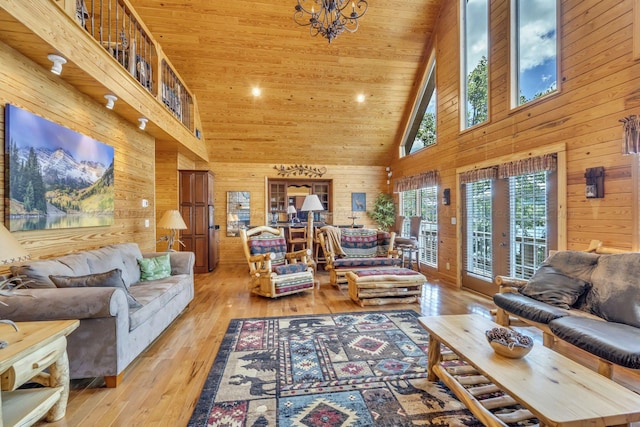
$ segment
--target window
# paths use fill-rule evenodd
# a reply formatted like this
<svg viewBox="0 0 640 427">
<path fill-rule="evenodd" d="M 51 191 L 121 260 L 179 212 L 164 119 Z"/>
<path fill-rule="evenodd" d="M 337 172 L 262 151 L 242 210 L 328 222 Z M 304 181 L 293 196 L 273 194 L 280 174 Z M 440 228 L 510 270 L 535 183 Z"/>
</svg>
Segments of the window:
<svg viewBox="0 0 640 427">
<path fill-rule="evenodd" d="M 435 60 L 432 55 L 431 62 L 427 69 L 426 80 L 421 93 L 417 106 L 414 110 L 403 144 L 402 151 L 402 156 L 412 154 L 424 148 L 436 144 L 436 92 L 435 69 Z"/>
<path fill-rule="evenodd" d="M 492 205 L 492 180 L 481 180 L 466 185 L 466 208 L 467 212 L 466 225 L 466 271 L 471 274 L 490 279 L 493 274 L 492 243 L 493 236 Z"/>
<path fill-rule="evenodd" d="M 528 279 L 546 258 L 549 248 L 557 248 L 558 215 L 556 155 L 547 154 L 538 157 L 508 162 L 484 169 L 478 174 L 461 177 L 461 182 L 465 182 L 463 189 L 463 261 L 462 282 L 463 286 L 490 296 L 499 290 L 492 280 L 497 275 L 505 275 Z"/>
<path fill-rule="evenodd" d="M 545 172 L 509 177 L 510 220 L 511 243 L 510 252 L 510 276 L 526 279 L 530 278 L 546 257 L 547 253 L 547 181 Z"/>
<path fill-rule="evenodd" d="M 512 106 L 516 107 L 557 91 L 557 78 L 558 74 L 557 57 L 558 48 L 557 31 L 557 0 L 511 0 L 512 66 L 511 64 L 512 74 Z"/>
<path fill-rule="evenodd" d="M 488 48 L 489 44 L 488 23 L 488 16 L 489 4 L 488 0 L 461 0 L 461 59 L 462 75 L 461 89 L 463 102 L 461 107 L 461 128 L 465 129 L 484 122 L 488 120 L 488 101 L 489 97 L 488 72 Z"/>
<path fill-rule="evenodd" d="M 419 190 L 420 196 L 420 212 L 422 217 L 420 239 L 419 245 L 421 249 L 421 256 L 420 260 L 424 263 L 432 267 L 437 268 L 438 250 L 438 186 L 431 186 Z"/>
<path fill-rule="evenodd" d="M 421 221 L 419 237 L 420 257 L 421 262 L 437 269 L 438 247 L 438 233 L 437 210 L 438 207 L 437 186 L 430 186 L 416 190 L 410 190 L 400 193 L 401 204 L 400 215 L 405 217 L 402 231 L 402 235 L 406 237 L 410 235 L 409 227 L 410 223 L 409 218 L 413 216 L 421 216 Z"/>
</svg>

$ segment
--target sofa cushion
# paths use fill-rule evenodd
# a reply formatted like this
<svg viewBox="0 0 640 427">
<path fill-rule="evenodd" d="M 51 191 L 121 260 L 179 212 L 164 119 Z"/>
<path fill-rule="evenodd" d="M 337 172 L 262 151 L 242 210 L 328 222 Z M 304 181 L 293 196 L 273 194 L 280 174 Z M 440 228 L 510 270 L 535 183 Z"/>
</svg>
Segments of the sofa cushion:
<svg viewBox="0 0 640 427">
<path fill-rule="evenodd" d="M 82 263 L 85 258 L 83 254 L 74 254 L 57 259 L 51 259 L 32 261 L 22 265 L 12 266 L 10 269 L 13 275 L 22 276 L 30 281 L 26 286 L 33 289 L 44 288 L 54 288 L 56 287 L 49 277 L 51 275 L 65 275 L 70 276 L 90 274 L 89 268 L 86 262 Z M 69 264 L 62 261 L 65 259 L 70 260 Z"/>
<path fill-rule="evenodd" d="M 601 255 L 580 251 L 558 251 L 547 258 L 542 264 L 551 266 L 564 275 L 572 277 L 576 277 L 586 282 L 591 282 L 591 275 L 597 265 Z"/>
<path fill-rule="evenodd" d="M 140 282 L 163 279 L 168 277 L 171 275 L 170 254 L 166 253 L 165 255 L 149 258 L 141 258 L 137 260 L 140 267 Z"/>
<path fill-rule="evenodd" d="M 517 293 L 498 293 L 493 296 L 494 303 L 499 307 L 517 316 L 537 323 L 546 324 L 555 319 L 570 315 L 569 311 L 545 303 Z"/>
<path fill-rule="evenodd" d="M 153 317 L 159 315 L 167 304 L 180 293 L 185 292 L 185 288 L 190 286 L 192 279 L 189 275 L 184 274 L 180 275 L 174 275 L 161 280 L 155 280 L 136 283 L 130 287 L 131 294 L 144 306 L 140 309 L 130 313 L 129 320 L 129 329 L 133 330 Z"/>
<path fill-rule="evenodd" d="M 563 340 L 601 358 L 625 367 L 635 369 L 640 369 L 640 347 L 639 332 L 636 327 L 618 323 L 570 316 L 554 320 L 548 324 L 554 334 Z"/>
<path fill-rule="evenodd" d="M 122 279 L 121 270 L 119 269 L 114 269 L 108 272 L 79 276 L 72 276 L 50 275 L 49 279 L 59 288 L 86 287 L 113 287 L 123 289 L 126 295 L 129 308 L 140 308 L 141 304 L 130 294 Z"/>
<path fill-rule="evenodd" d="M 638 304 L 638 295 L 640 295 L 640 253 L 624 253 L 620 254 L 613 254 L 601 255 L 598 264 L 591 277 L 593 288 L 587 295 L 586 304 L 587 309 L 594 314 L 608 321 L 622 323 L 640 328 L 640 304 Z"/>
<path fill-rule="evenodd" d="M 140 281 L 140 270 L 137 263 L 137 259 L 143 258 L 141 252 L 137 244 L 133 243 L 123 243 L 119 244 L 109 245 L 93 250 L 85 252 L 88 264 L 92 273 L 99 273 L 109 271 L 115 268 L 121 269 L 124 283 L 128 287 L 132 284 Z"/>
<path fill-rule="evenodd" d="M 269 253 L 273 253 L 275 257 L 271 262 L 272 268 L 275 268 L 276 266 L 285 264 L 285 255 L 287 251 L 287 246 L 285 238 L 280 236 L 265 232 L 258 235 L 251 236 L 247 243 L 248 243 L 249 249 L 251 255 L 257 255 Z"/>
<path fill-rule="evenodd" d="M 359 229 L 355 228 L 346 228 L 341 230 L 341 246 L 347 257 L 362 258 L 367 258 L 376 257 L 378 252 L 378 231 L 374 229 L 367 229 L 363 228 Z"/>
<path fill-rule="evenodd" d="M 522 294 L 532 298 L 561 308 L 568 309 L 591 287 L 591 284 L 579 278 L 565 275 L 550 265 L 541 265 L 524 287 L 519 290 Z"/>
</svg>

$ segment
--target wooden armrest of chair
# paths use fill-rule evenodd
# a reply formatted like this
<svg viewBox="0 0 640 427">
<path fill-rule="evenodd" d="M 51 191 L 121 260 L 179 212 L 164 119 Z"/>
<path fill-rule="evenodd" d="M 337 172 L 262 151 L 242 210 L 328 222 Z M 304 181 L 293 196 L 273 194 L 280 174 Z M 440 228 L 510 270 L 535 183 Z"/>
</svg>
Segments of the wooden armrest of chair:
<svg viewBox="0 0 640 427">
<path fill-rule="evenodd" d="M 494 279 L 494 283 L 500 286 L 499 292 L 502 293 L 508 292 L 512 292 L 519 288 L 523 287 L 528 281 L 526 279 L 497 275 Z"/>
<path fill-rule="evenodd" d="M 308 258 L 309 258 L 311 254 L 311 250 L 309 249 L 302 249 L 300 250 L 286 253 L 285 255 L 285 259 L 289 261 L 294 260 L 302 262 L 306 262 Z"/>
</svg>

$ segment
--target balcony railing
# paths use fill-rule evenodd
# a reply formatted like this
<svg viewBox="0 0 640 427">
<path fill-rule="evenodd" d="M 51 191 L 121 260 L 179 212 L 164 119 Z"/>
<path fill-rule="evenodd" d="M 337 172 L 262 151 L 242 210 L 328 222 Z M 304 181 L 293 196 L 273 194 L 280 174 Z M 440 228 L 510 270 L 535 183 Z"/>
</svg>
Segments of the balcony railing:
<svg viewBox="0 0 640 427">
<path fill-rule="evenodd" d="M 195 126 L 193 117 L 194 105 L 193 98 L 174 70 L 166 59 L 158 57 L 158 51 L 153 40 L 145 31 L 144 27 L 138 19 L 135 13 L 125 0 L 76 0 L 76 21 L 113 56 L 115 60 L 133 76 L 144 88 L 165 105 L 172 114 L 188 128 L 193 131 Z M 157 81 L 153 76 L 159 76 Z"/>
<path fill-rule="evenodd" d="M 161 62 L 161 77 L 162 81 L 161 88 L 161 93 L 162 101 L 176 117 L 186 126 L 191 129 L 193 128 L 191 113 L 193 102 L 191 96 L 186 89 L 180 80 L 176 75 L 164 58 Z"/>
<path fill-rule="evenodd" d="M 77 2 L 76 18 L 80 25 L 88 31 L 144 88 L 153 94 L 154 74 L 154 65 L 157 61 L 156 50 L 151 40 L 141 27 L 138 21 L 126 4 L 117 0 L 81 0 Z"/>
</svg>

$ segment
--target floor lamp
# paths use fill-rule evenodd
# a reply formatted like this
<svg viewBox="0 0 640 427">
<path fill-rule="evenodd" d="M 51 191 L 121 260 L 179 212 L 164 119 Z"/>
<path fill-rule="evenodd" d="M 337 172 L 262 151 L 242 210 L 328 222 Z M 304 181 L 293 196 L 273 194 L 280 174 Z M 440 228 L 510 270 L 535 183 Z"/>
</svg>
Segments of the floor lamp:
<svg viewBox="0 0 640 427">
<path fill-rule="evenodd" d="M 314 228 L 313 225 L 314 218 L 313 211 L 324 211 L 324 208 L 317 195 L 312 194 L 306 196 L 302 206 L 300 210 L 307 212 L 307 246 L 311 251 L 310 259 L 315 263 L 313 256 Z"/>
<path fill-rule="evenodd" d="M 168 235 L 163 237 L 159 240 L 166 240 L 168 243 L 167 252 L 172 252 L 174 242 L 177 241 L 180 245 L 185 246 L 183 242 L 176 238 L 177 230 L 182 230 L 187 229 L 187 226 L 178 210 L 167 210 L 164 214 L 158 223 L 156 227 L 168 229 L 172 232 Z"/>
</svg>

